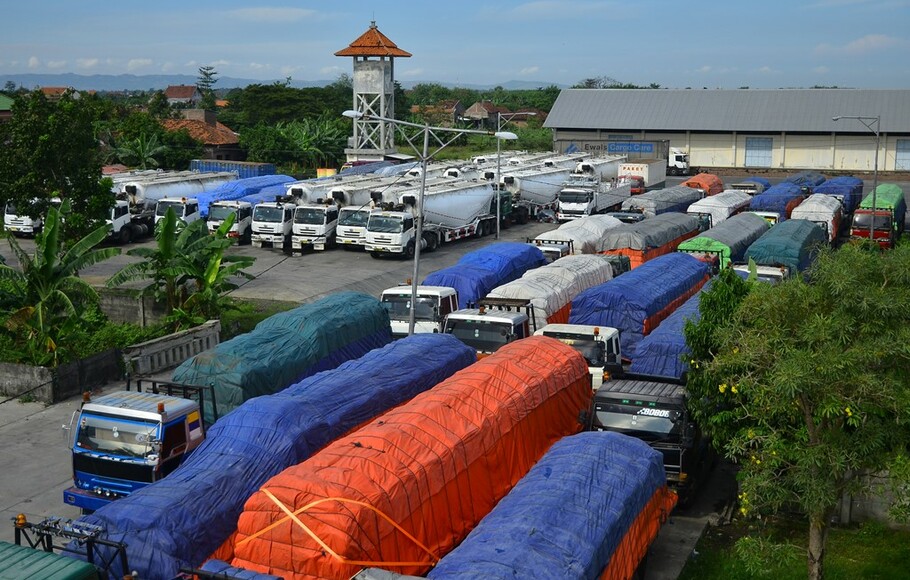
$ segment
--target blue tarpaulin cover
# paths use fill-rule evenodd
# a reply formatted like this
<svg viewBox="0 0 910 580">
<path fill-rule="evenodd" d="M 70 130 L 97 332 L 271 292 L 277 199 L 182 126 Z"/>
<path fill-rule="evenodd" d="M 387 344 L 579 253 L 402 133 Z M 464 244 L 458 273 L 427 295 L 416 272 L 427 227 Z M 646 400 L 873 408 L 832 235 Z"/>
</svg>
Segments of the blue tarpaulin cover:
<svg viewBox="0 0 910 580">
<path fill-rule="evenodd" d="M 820 173 L 812 171 L 803 171 L 790 176 L 781 181 L 783 182 L 796 184 L 801 187 L 815 187 L 825 182 L 826 178 Z"/>
<path fill-rule="evenodd" d="M 488 292 L 499 286 L 518 279 L 527 271 L 545 264 L 546 260 L 541 250 L 534 245 L 516 242 L 498 242 L 466 254 L 453 266 L 431 273 L 422 284 L 432 286 L 443 286 L 455 288 L 458 293 L 459 308 L 466 308 L 468 304 L 475 303 L 486 296 Z"/>
<path fill-rule="evenodd" d="M 476 361 L 476 352 L 449 334 L 428 334 L 412 335 L 327 371 L 309 377 L 277 394 L 251 399 L 212 425 L 203 444 L 195 450 L 182 466 L 163 479 L 124 498 L 107 505 L 82 520 L 104 526 L 107 539 L 127 543 L 129 563 L 145 579 L 173 579 L 182 565 L 198 566 L 218 548 L 233 531 L 245 502 L 263 483 L 290 466 L 298 464 L 336 438 L 433 386 Z"/>
<path fill-rule="evenodd" d="M 648 318 L 662 311 L 695 287 L 701 285 L 707 277 L 709 266 L 688 254 L 674 253 L 657 257 L 628 272 L 609 281 L 581 292 L 572 301 L 569 323 L 618 328 L 620 332 L 621 347 L 624 352 L 631 353 L 644 335 Z"/>
<path fill-rule="evenodd" d="M 200 214 L 204 217 L 208 215 L 208 206 L 215 201 L 233 201 L 259 192 L 265 187 L 274 186 L 289 183 L 295 181 L 292 177 L 285 175 L 265 175 L 267 176 L 251 177 L 222 183 L 195 196 L 199 203 Z"/>
<path fill-rule="evenodd" d="M 198 569 L 215 574 L 221 574 L 223 578 L 234 580 L 281 580 L 281 577 L 268 574 L 251 571 L 238 568 L 220 560 L 210 560 Z"/>
<path fill-rule="evenodd" d="M 259 323 L 251 332 L 235 337 L 189 359 L 175 369 L 172 376 L 173 382 L 202 386 L 212 385 L 219 418 L 250 398 L 280 391 L 289 385 L 317 372 L 335 367 L 347 360 L 358 357 L 391 341 L 391 331 L 388 313 L 378 300 L 362 293 L 342 292 L 270 317 Z M 207 422 L 214 422 L 210 398 L 206 402 L 205 417 Z"/>
<path fill-rule="evenodd" d="M 782 222 L 788 219 L 787 212 L 787 205 L 795 199 L 805 197 L 799 185 L 787 182 L 782 182 L 773 186 L 764 192 L 753 197 L 749 207 L 749 211 L 760 211 L 775 212 L 780 216 L 778 221 Z"/>
<path fill-rule="evenodd" d="M 666 482 L 662 455 L 640 440 L 613 432 L 585 432 L 559 440 L 477 526 L 460 545 L 440 560 L 427 577 L 434 580 L 447 578 L 520 579 L 536 578 L 597 579 L 617 552 L 621 542 L 654 495 Z"/>
<path fill-rule="evenodd" d="M 631 373 L 664 377 L 680 380 L 689 369 L 689 356 L 691 352 L 686 343 L 683 331 L 687 320 L 698 321 L 700 317 L 700 303 L 701 293 L 711 287 L 709 281 L 668 317 L 660 323 L 656 329 L 640 341 L 631 356 L 632 362 L 629 369 Z"/>
<path fill-rule="evenodd" d="M 856 209 L 862 198 L 864 183 L 861 179 L 850 176 L 840 176 L 828 180 L 814 188 L 813 192 L 817 194 L 823 194 L 832 196 L 840 199 L 846 213 L 851 213 Z"/>
<path fill-rule="evenodd" d="M 262 188 L 259 192 L 250 194 L 243 197 L 238 200 L 248 202 L 253 206 L 263 202 L 274 202 L 278 196 L 283 197 L 287 194 L 287 184 L 279 184 Z"/>
<path fill-rule="evenodd" d="M 761 177 L 749 177 L 740 181 L 747 184 L 749 182 L 761 184 L 764 188 L 766 190 L 771 187 L 771 183 L 768 179 Z"/>
</svg>

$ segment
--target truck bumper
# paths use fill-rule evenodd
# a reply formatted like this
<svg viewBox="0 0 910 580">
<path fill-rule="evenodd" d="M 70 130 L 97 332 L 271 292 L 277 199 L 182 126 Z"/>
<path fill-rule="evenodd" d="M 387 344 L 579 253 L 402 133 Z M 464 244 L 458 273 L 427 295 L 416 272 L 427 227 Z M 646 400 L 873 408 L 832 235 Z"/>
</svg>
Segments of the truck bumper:
<svg viewBox="0 0 910 580">
<path fill-rule="evenodd" d="M 98 495 L 89 491 L 80 489 L 75 487 L 71 487 L 63 491 L 64 503 L 78 507 L 84 510 L 95 511 L 113 501 L 113 499 Z"/>
<path fill-rule="evenodd" d="M 365 244 L 365 250 L 369 252 L 387 253 L 396 254 L 402 254 L 404 250 L 402 246 L 382 246 L 369 244 Z"/>
<path fill-rule="evenodd" d="M 314 250 L 321 251 L 325 250 L 325 239 L 323 238 L 316 239 L 297 237 L 292 237 L 291 245 L 292 249 L 304 251 L 304 249 L 311 248 Z"/>
<path fill-rule="evenodd" d="M 275 248 L 283 248 L 284 244 L 284 235 L 253 234 L 251 238 L 252 244 L 258 247 L 262 247 L 262 245 L 267 244 L 272 246 Z"/>
</svg>

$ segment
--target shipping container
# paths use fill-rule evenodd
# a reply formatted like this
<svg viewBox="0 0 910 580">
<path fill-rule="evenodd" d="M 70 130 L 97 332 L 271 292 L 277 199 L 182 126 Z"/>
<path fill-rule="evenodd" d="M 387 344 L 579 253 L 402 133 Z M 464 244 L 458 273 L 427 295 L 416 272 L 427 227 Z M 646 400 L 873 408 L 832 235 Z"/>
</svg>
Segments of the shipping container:
<svg viewBox="0 0 910 580">
<path fill-rule="evenodd" d="M 272 163 L 219 160 L 198 159 L 190 160 L 190 170 L 202 172 L 220 172 L 225 171 L 236 172 L 239 178 L 246 178 L 273 175 L 276 173 L 276 166 Z"/>
</svg>

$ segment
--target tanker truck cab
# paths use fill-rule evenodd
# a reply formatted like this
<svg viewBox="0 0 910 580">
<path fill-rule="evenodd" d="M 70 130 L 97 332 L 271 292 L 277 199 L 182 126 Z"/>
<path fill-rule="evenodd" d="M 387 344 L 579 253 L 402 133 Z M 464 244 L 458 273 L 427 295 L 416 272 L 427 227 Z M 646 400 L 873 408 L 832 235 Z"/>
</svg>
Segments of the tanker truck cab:
<svg viewBox="0 0 910 580">
<path fill-rule="evenodd" d="M 173 208 L 177 218 L 188 224 L 201 219 L 198 200 L 191 198 L 162 198 L 156 202 L 155 217 L 156 226 L 165 216 L 169 208 Z"/>
<path fill-rule="evenodd" d="M 363 247 L 365 243 L 367 226 L 370 216 L 373 211 L 370 207 L 354 206 L 349 206 L 340 208 L 336 230 L 336 242 L 344 247 Z"/>
<path fill-rule="evenodd" d="M 200 411 L 200 401 L 152 392 L 122 391 L 105 395 L 93 400 L 86 397 L 80 410 L 74 413 L 69 427 L 64 426 L 72 435 L 70 442 L 72 452 L 73 486 L 64 491 L 64 502 L 82 509 L 84 513 L 90 513 L 112 501 L 132 493 L 166 476 L 179 466 L 188 454 L 203 442 L 205 434 Z"/>
<path fill-rule="evenodd" d="M 470 347 L 474 348 L 481 358 L 490 355 L 506 344 L 530 336 L 534 329 L 535 323 L 532 305 L 526 300 L 502 299 L 487 299 L 475 308 L 460 309 L 448 315 L 445 320 L 444 332 L 454 336 Z"/>
<path fill-rule="evenodd" d="M 369 252 L 375 257 L 385 253 L 404 255 L 410 257 L 414 255 L 415 218 L 411 213 L 399 211 L 379 211 L 373 213 L 369 216 L 366 233 L 365 250 Z"/>
<path fill-rule="evenodd" d="M 237 239 L 239 243 L 250 243 L 252 231 L 252 206 L 249 202 L 237 201 L 220 201 L 210 204 L 207 220 L 208 231 L 213 234 L 232 213 L 236 215 L 234 223 L 227 234 L 228 238 Z"/>
<path fill-rule="evenodd" d="M 687 393 L 683 385 L 651 377 L 629 375 L 624 379 L 606 381 L 595 393 L 588 421 L 588 431 L 613 431 L 643 440 L 656 450 L 662 452 L 668 484 L 679 492 L 682 501 L 689 500 L 695 488 L 706 476 L 712 465 L 713 457 L 709 443 L 692 420 L 687 409 Z"/>
<path fill-rule="evenodd" d="M 623 371 L 620 348 L 619 333 L 616 328 L 571 324 L 548 324 L 533 334 L 551 337 L 570 346 L 581 354 L 587 361 L 592 384 L 592 390 L 596 392 L 605 380 L 621 376 Z"/>
<path fill-rule="evenodd" d="M 417 300 L 415 304 L 415 333 L 436 333 L 444 331 L 445 317 L 457 309 L 458 302 L 456 289 L 450 287 L 438 286 L 428 286 L 418 285 L 417 290 Z M 389 314 L 393 338 L 397 339 L 408 336 L 410 323 L 410 312 L 412 297 L 412 285 L 402 285 L 384 290 L 381 294 L 380 301 Z"/>
<path fill-rule="evenodd" d="M 295 205 L 291 203 L 287 203 L 280 201 L 259 203 L 253 208 L 251 242 L 254 247 L 261 247 L 268 245 L 280 249 L 286 246 L 290 247 Z"/>
<path fill-rule="evenodd" d="M 321 251 L 329 247 L 334 247 L 336 242 L 336 229 L 338 222 L 339 211 L 337 206 L 330 202 L 326 204 L 312 204 L 300 205 L 295 208 L 291 240 L 292 240 L 291 249 L 304 251 L 308 247 Z"/>
</svg>

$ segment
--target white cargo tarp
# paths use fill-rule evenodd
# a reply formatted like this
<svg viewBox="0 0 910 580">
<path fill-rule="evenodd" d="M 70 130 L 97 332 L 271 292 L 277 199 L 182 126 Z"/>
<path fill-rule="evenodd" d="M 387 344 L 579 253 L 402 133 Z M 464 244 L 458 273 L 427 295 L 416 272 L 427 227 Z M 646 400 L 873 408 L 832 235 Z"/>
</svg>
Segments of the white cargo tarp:
<svg viewBox="0 0 910 580">
<path fill-rule="evenodd" d="M 752 197 L 748 194 L 741 191 L 729 190 L 711 196 L 706 197 L 691 204 L 685 213 L 692 214 L 710 214 L 712 221 L 712 226 L 716 226 L 723 221 L 729 218 L 740 210 L 748 207 Z"/>
<path fill-rule="evenodd" d="M 832 242 L 837 232 L 842 213 L 842 204 L 837 198 L 824 194 L 812 194 L 791 212 L 791 219 L 802 219 L 817 223 L 825 228 L 829 242 Z"/>
<path fill-rule="evenodd" d="M 685 212 L 690 205 L 703 197 L 702 191 L 684 186 L 674 186 L 664 189 L 651 191 L 643 194 L 634 196 L 622 203 L 622 211 L 640 211 L 646 216 L 650 217 L 669 212 Z"/>
</svg>

